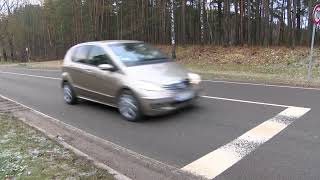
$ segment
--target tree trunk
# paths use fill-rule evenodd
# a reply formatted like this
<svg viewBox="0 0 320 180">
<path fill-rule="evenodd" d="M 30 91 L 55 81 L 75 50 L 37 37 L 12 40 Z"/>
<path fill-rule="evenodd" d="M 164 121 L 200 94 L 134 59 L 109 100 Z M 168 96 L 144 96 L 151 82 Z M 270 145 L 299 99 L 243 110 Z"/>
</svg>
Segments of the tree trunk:
<svg viewBox="0 0 320 180">
<path fill-rule="evenodd" d="M 243 41 L 244 37 L 243 39 L 244 33 L 244 0 L 240 0 L 240 44 L 243 45 Z M 250 8 L 249 6 L 248 8 Z"/>
<path fill-rule="evenodd" d="M 223 29 L 225 29 L 221 26 L 223 26 L 222 22 L 223 18 L 222 9 L 222 0 L 218 0 L 218 33 L 217 37 L 219 38 L 218 43 L 220 45 L 222 44 L 224 35 L 223 33 Z"/>
<path fill-rule="evenodd" d="M 9 61 L 8 60 L 7 53 L 5 49 L 3 49 L 3 57 L 5 62 Z"/>
<path fill-rule="evenodd" d="M 181 13 L 182 19 L 181 25 L 182 27 L 182 35 L 181 33 L 182 40 L 182 44 L 185 45 L 186 43 L 186 0 L 181 0 L 182 6 L 182 15 Z"/>
<path fill-rule="evenodd" d="M 285 36 L 285 0 L 282 0 L 281 14 L 280 23 L 279 41 L 280 46 L 281 45 L 285 44 L 286 39 Z"/>
<path fill-rule="evenodd" d="M 228 46 L 229 44 L 230 39 L 229 34 L 230 34 L 229 21 L 229 17 L 230 5 L 229 0 L 224 0 L 224 8 L 223 6 L 224 14 L 224 29 L 223 27 L 224 35 L 224 46 Z"/>
<path fill-rule="evenodd" d="M 293 15 L 292 22 L 293 20 L 292 25 L 293 29 L 292 30 L 292 47 L 294 48 L 296 44 L 296 18 L 297 14 L 296 16 L 297 4 L 297 0 L 293 0 Z"/>
<path fill-rule="evenodd" d="M 238 1 L 240 0 L 235 0 L 234 2 L 235 18 L 234 22 L 235 26 L 235 34 L 233 38 L 235 38 L 230 40 L 233 41 L 235 45 L 238 45 L 240 40 L 240 19 L 238 13 L 239 15 L 238 11 L 239 13 L 239 5 Z M 232 39 L 232 34 L 231 37 Z M 231 25 L 231 22 L 230 23 Z"/>
<path fill-rule="evenodd" d="M 255 19 L 256 23 L 255 21 L 255 43 L 256 45 L 260 45 L 261 43 L 261 16 L 260 5 L 261 0 L 257 0 L 256 2 L 255 11 L 255 17 L 256 15 Z"/>
<path fill-rule="evenodd" d="M 291 5 L 291 0 L 287 0 L 287 11 L 288 27 L 288 45 L 291 47 L 293 47 L 293 38 L 292 34 L 293 36 L 292 30 L 293 32 L 292 27 L 292 21 L 291 10 L 292 12 Z"/>
<path fill-rule="evenodd" d="M 268 42 L 269 40 L 269 45 L 273 45 L 273 23 L 274 25 L 273 20 L 273 15 L 274 11 L 273 13 L 273 8 L 269 8 L 270 15 L 269 28 L 269 38 Z M 274 0 L 271 0 L 271 4 L 270 7 L 273 7 L 274 3 Z"/>
<path fill-rule="evenodd" d="M 264 0 L 263 9 L 264 7 L 264 41 L 263 45 L 266 46 L 268 45 L 269 37 L 270 33 L 269 35 L 269 0 Z"/>
<path fill-rule="evenodd" d="M 312 21 L 313 17 L 312 16 L 313 12 L 314 0 L 309 0 L 308 5 L 309 12 L 309 16 L 308 20 L 309 18 L 308 27 L 308 35 L 309 39 L 308 43 L 309 42 L 308 44 L 311 44 L 312 33 L 313 25 L 313 21 L 312 23 L 313 19 Z"/>
<path fill-rule="evenodd" d="M 175 59 L 176 59 L 176 50 L 175 29 L 175 0 L 170 0 L 170 6 L 171 28 L 171 37 L 172 53 L 172 58 Z"/>
<path fill-rule="evenodd" d="M 205 0 L 201 0 L 200 2 L 199 0 L 200 16 L 200 40 L 202 46 L 204 43 L 204 10 L 205 6 L 204 3 L 205 5 Z"/>
<path fill-rule="evenodd" d="M 250 44 L 251 44 L 252 39 L 251 38 L 251 23 L 252 25 L 251 20 L 251 0 L 247 0 L 248 15 L 246 16 L 248 16 L 247 31 L 247 43 Z"/>
<path fill-rule="evenodd" d="M 296 31 L 297 35 L 297 41 L 299 45 L 301 42 L 301 0 L 297 0 L 297 12 L 296 10 L 297 14 L 296 16 L 297 26 L 297 33 Z"/>
</svg>

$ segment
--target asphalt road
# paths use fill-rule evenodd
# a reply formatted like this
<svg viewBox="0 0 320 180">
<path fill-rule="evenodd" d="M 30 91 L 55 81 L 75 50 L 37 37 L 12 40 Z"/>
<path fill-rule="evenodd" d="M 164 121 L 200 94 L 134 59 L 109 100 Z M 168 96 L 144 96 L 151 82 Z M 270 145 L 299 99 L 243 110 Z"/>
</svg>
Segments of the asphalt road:
<svg viewBox="0 0 320 180">
<path fill-rule="evenodd" d="M 320 90 L 271 86 L 214 81 L 210 82 L 203 82 L 206 98 L 201 98 L 197 107 L 182 110 L 178 113 L 156 118 L 150 118 L 138 123 L 131 123 L 121 119 L 116 109 L 94 103 L 84 102 L 74 106 L 66 105 L 63 101 L 59 78 L 61 73 L 57 71 L 51 71 L 5 68 L 0 68 L 0 94 L 88 132 L 139 153 L 175 167 L 181 168 L 232 141 L 248 131 L 278 114 L 287 108 L 283 105 L 311 108 L 311 110 L 302 117 L 298 119 L 270 140 L 260 146 L 234 165 L 215 178 L 218 179 L 320 179 L 320 110 Z"/>
</svg>

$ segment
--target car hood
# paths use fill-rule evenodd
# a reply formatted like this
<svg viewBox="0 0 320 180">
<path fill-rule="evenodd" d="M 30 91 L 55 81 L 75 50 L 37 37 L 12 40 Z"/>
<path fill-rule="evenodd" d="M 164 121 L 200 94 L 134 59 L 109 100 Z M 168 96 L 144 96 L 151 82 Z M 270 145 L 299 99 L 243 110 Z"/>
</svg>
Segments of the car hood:
<svg viewBox="0 0 320 180">
<path fill-rule="evenodd" d="M 139 80 L 149 82 L 160 85 L 170 84 L 182 81 L 188 78 L 188 70 L 175 62 L 168 62 L 164 63 L 159 63 L 146 65 L 142 65 L 129 67 L 125 70 L 127 70 L 127 75 L 128 75 L 130 79 Z"/>
</svg>

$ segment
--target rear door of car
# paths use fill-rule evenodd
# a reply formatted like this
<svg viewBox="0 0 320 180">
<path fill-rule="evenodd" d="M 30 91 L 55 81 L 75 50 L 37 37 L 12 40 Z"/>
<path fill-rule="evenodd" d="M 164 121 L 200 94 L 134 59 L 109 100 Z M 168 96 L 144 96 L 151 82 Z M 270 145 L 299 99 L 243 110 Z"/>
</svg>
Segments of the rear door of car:
<svg viewBox="0 0 320 180">
<path fill-rule="evenodd" d="M 88 56 L 91 46 L 87 45 L 83 45 L 76 47 L 72 55 L 71 60 L 72 58 L 72 63 L 67 67 L 67 71 L 71 78 L 72 82 L 71 82 L 78 96 L 87 96 L 88 94 L 85 87 L 88 87 L 87 75 L 90 68 L 88 65 Z"/>
</svg>

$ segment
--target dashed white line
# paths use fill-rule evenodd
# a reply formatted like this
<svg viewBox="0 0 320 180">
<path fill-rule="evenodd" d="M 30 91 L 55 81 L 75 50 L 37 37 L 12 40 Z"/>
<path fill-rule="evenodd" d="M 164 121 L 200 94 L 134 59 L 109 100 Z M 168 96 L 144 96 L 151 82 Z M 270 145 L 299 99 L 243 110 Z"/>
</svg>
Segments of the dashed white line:
<svg viewBox="0 0 320 180">
<path fill-rule="evenodd" d="M 212 179 L 219 175 L 232 166 L 266 142 L 279 133 L 310 110 L 309 108 L 289 107 L 271 119 L 266 121 L 252 129 L 236 139 L 210 153 L 191 163 L 182 168 L 182 170 L 210 179 Z"/>
<path fill-rule="evenodd" d="M 12 75 L 25 76 L 39 78 L 46 79 L 57 80 L 61 80 L 61 78 L 57 78 L 45 76 L 33 75 L 20 73 L 16 73 L 10 72 L 0 71 L 1 74 L 8 74 Z"/>
<path fill-rule="evenodd" d="M 230 81 L 214 80 L 203 80 L 203 82 L 219 83 L 228 84 L 246 85 L 257 86 L 272 87 L 285 88 L 296 89 L 309 90 L 313 90 L 320 91 L 320 88 L 313 88 L 294 86 L 279 85 L 265 84 L 256 83 L 240 82 Z"/>
</svg>

